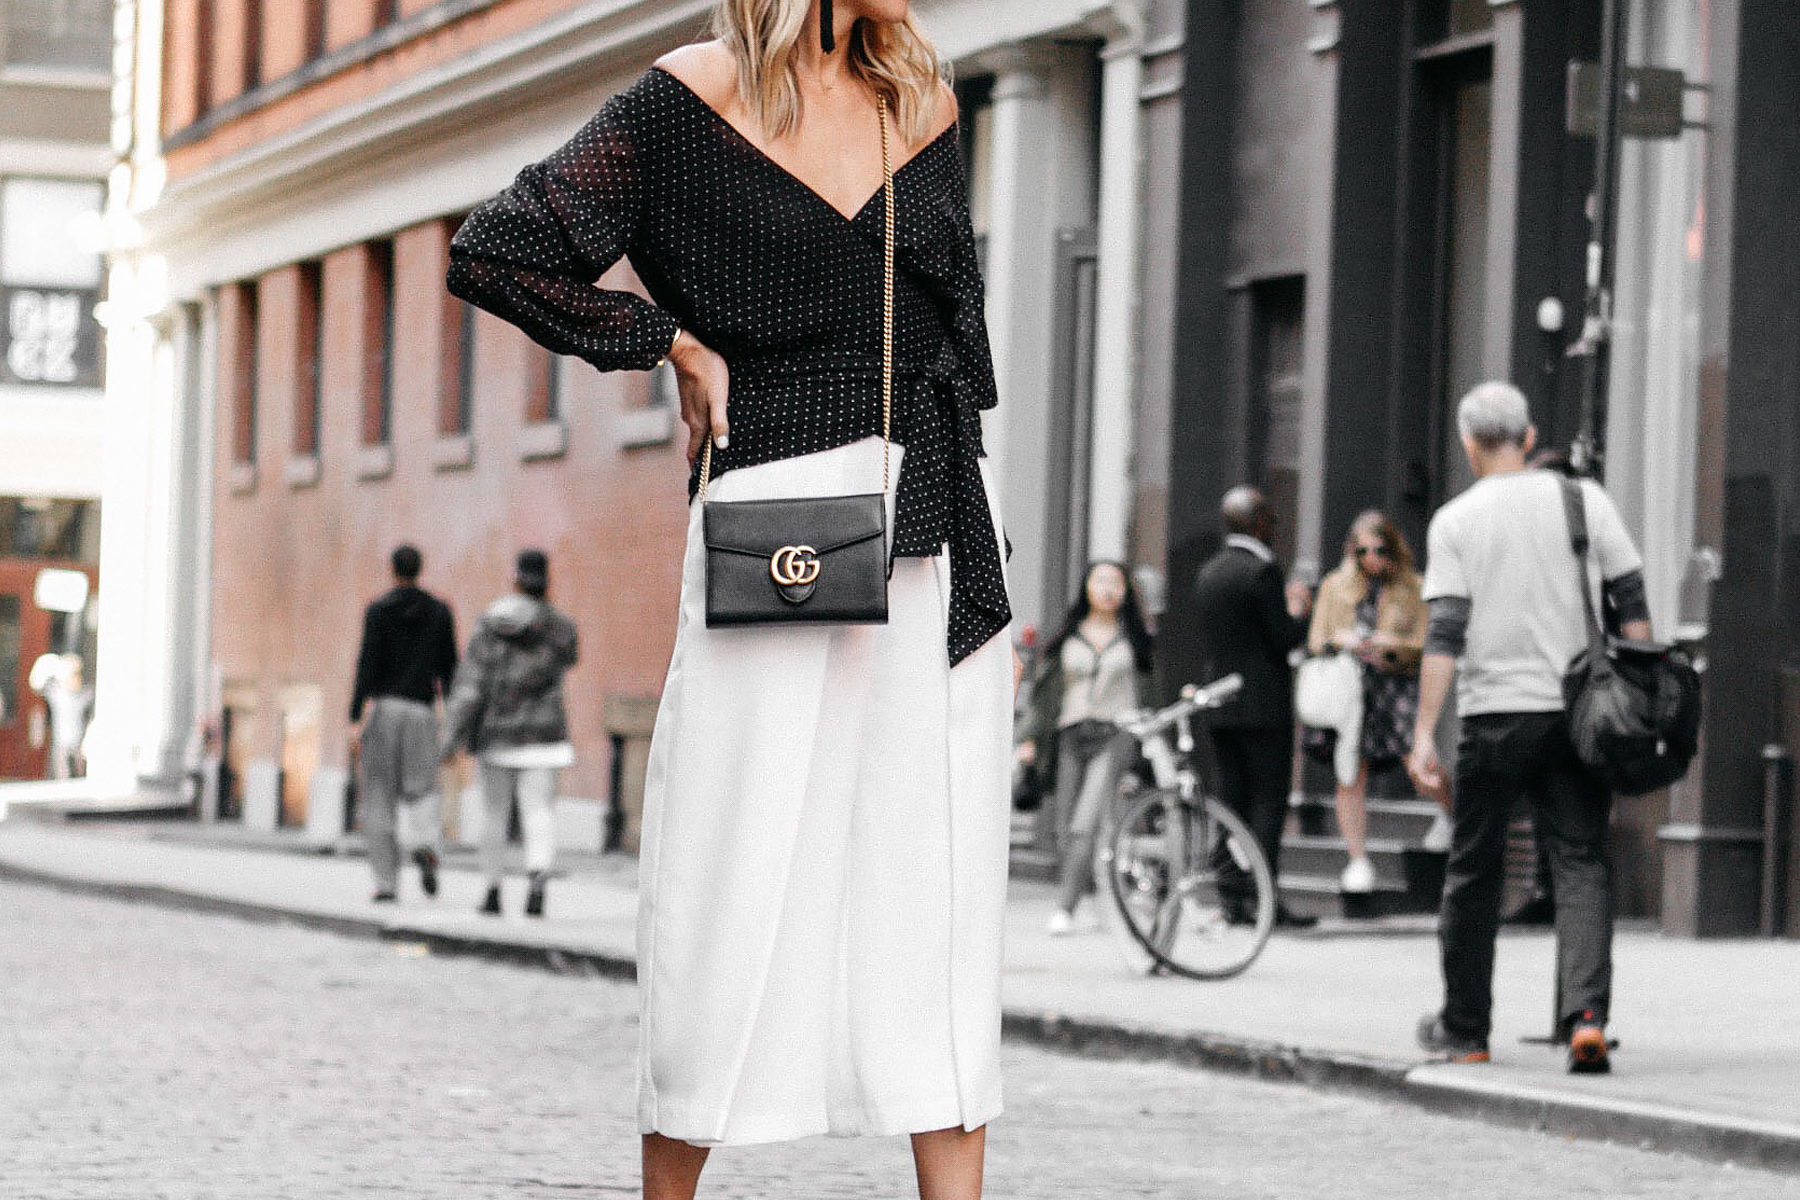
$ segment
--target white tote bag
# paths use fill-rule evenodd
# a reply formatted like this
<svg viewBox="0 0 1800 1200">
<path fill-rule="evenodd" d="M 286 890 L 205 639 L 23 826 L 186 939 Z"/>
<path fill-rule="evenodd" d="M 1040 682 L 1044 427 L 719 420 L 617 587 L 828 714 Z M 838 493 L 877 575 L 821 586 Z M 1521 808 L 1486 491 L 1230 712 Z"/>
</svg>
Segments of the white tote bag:
<svg viewBox="0 0 1800 1200">
<path fill-rule="evenodd" d="M 1334 773 L 1339 783 L 1347 785 L 1355 781 L 1358 766 L 1362 717 L 1362 667 L 1353 655 L 1339 653 L 1308 658 L 1301 664 L 1296 678 L 1295 705 L 1297 718 L 1304 725 L 1335 730 L 1337 736 L 1334 758 Z"/>
</svg>

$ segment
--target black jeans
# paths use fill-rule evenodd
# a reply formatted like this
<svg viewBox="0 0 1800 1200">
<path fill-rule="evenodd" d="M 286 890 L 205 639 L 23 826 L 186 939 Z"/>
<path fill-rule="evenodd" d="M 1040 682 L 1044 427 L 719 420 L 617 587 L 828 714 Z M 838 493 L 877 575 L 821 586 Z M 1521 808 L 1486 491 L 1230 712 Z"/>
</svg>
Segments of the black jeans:
<svg viewBox="0 0 1800 1200">
<path fill-rule="evenodd" d="M 1278 890 L 1281 838 L 1292 776 L 1294 733 L 1292 725 L 1273 728 L 1212 729 L 1211 733 L 1218 771 L 1220 800 L 1244 820 L 1264 853 Z M 1221 892 L 1241 895 L 1248 889 L 1232 886 L 1231 878 L 1221 878 Z M 1223 876 L 1237 873 L 1227 855 L 1217 860 Z"/>
<path fill-rule="evenodd" d="M 1440 938 L 1446 993 L 1443 1020 L 1447 1030 L 1465 1037 L 1486 1038 L 1491 1028 L 1492 976 L 1503 883 L 1506 830 L 1511 809 L 1521 794 L 1531 799 L 1538 838 L 1548 854 L 1555 892 L 1560 1021 L 1565 1031 L 1571 1019 L 1590 1009 L 1604 1023 L 1611 1000 L 1612 881 L 1605 850 L 1611 799 L 1607 789 L 1577 761 L 1563 712 L 1480 714 L 1464 718 L 1455 773 L 1454 831 L 1442 900 Z"/>
</svg>

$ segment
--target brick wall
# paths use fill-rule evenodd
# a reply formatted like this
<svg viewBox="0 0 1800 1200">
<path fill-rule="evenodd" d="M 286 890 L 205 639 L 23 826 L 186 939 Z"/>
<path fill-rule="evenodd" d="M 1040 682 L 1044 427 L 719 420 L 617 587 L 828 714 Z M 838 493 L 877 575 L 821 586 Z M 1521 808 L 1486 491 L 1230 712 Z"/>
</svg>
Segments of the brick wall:
<svg viewBox="0 0 1800 1200">
<path fill-rule="evenodd" d="M 203 65 L 201 50 L 203 35 L 199 26 L 203 0 L 167 0 L 163 52 L 162 102 L 163 106 L 162 126 L 166 131 L 181 128 L 191 123 L 200 115 L 200 103 L 203 98 L 200 75 Z"/>
<path fill-rule="evenodd" d="M 317 0 L 325 6 L 315 14 L 314 0 L 169 0 L 165 55 L 167 80 L 195 79 L 203 70 L 211 81 L 205 103 L 198 102 L 193 84 L 167 94 L 164 107 L 164 132 L 182 130 L 209 109 L 240 96 L 255 82 L 269 82 L 289 74 L 314 58 L 307 33 L 312 22 L 322 18 L 324 50 L 338 49 L 366 36 L 386 22 L 389 0 Z M 397 47 L 312 82 L 294 92 L 235 119 L 198 140 L 172 149 L 167 157 L 171 177 L 176 180 L 222 158 L 290 130 L 335 109 L 359 103 L 418 74 L 467 55 L 591 0 L 504 0 L 461 19 L 429 28 Z M 402 17 L 437 7 L 443 0 L 403 0 Z"/>
<path fill-rule="evenodd" d="M 582 661 L 569 680 L 569 709 L 579 762 L 564 778 L 563 793 L 604 799 L 609 789 L 608 698 L 654 699 L 660 688 L 672 642 L 686 510 L 681 442 L 624 450 L 620 426 L 649 399 L 646 376 L 599 374 L 579 362 L 564 364 L 564 449 L 559 455 L 530 440 L 529 410 L 544 370 L 546 353 L 508 325 L 484 313 L 474 322 L 474 404 L 467 456 L 445 455 L 441 424 L 443 391 L 456 385 L 460 320 L 442 285 L 450 226 L 436 220 L 401 231 L 394 238 L 397 308 L 391 473 L 370 479 L 359 474 L 371 351 L 369 248 L 353 245 L 325 256 L 320 275 L 324 346 L 317 476 L 284 472 L 293 455 L 305 326 L 299 266 L 271 270 L 258 281 L 259 469 L 253 487 L 233 476 L 229 438 L 221 437 L 215 522 L 214 651 L 230 694 L 253 697 L 256 710 L 236 731 L 248 756 L 280 755 L 282 698 L 316 686 L 324 699 L 317 762 L 297 762 L 289 744 L 289 772 L 346 763 L 347 708 L 362 606 L 387 586 L 387 554 L 401 540 L 417 544 L 427 560 L 422 584 L 452 603 L 463 643 L 485 606 L 508 589 L 513 555 L 526 545 L 546 549 L 552 560 L 552 600 L 572 616 L 582 636 Z M 240 291 L 227 286 L 219 298 L 221 367 L 239 352 L 231 330 Z M 233 429 L 228 388 L 220 388 L 220 431 Z M 289 779 L 287 820 L 302 819 L 293 798 L 305 793 Z M 633 287 L 630 269 L 620 266 L 604 282 Z"/>
</svg>

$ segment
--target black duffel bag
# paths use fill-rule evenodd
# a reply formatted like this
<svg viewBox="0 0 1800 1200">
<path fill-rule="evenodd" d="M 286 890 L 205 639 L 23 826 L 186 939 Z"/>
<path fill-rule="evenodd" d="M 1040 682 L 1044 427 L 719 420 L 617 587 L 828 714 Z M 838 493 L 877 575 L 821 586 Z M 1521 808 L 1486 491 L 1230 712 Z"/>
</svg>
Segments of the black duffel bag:
<svg viewBox="0 0 1800 1200">
<path fill-rule="evenodd" d="M 1678 647 L 1607 636 L 1599 622 L 1590 592 L 1587 565 L 1589 546 L 1584 500 L 1578 480 L 1563 478 L 1562 487 L 1585 613 L 1588 645 L 1564 672 L 1563 691 L 1571 737 L 1579 759 L 1616 793 L 1633 797 L 1664 788 L 1684 776 L 1697 750 L 1701 711 L 1700 679 L 1688 653 Z"/>
</svg>

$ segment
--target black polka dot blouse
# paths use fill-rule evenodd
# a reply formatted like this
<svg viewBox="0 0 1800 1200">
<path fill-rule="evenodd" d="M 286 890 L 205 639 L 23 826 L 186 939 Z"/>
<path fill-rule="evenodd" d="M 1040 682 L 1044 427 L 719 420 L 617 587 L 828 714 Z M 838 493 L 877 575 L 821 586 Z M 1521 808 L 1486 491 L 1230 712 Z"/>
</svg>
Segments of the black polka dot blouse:
<svg viewBox="0 0 1800 1200">
<path fill-rule="evenodd" d="M 677 330 L 686 327 L 725 358 L 731 371 L 729 449 L 714 452 L 714 473 L 834 448 L 880 433 L 884 204 L 879 192 L 851 219 L 761 152 L 675 76 L 654 68 L 613 99 L 564 147 L 521 171 L 512 186 L 474 211 L 452 240 L 448 285 L 453 294 L 507 319 L 554 352 L 578 356 L 600 370 L 651 369 L 665 356 Z M 960 151 L 954 126 L 896 169 L 895 439 L 907 449 L 896 488 L 895 555 L 934 556 L 947 546 L 952 567 L 947 650 L 954 665 L 1003 629 L 1011 619 L 992 519 L 977 463 L 983 453 L 979 414 L 997 401 Z M 625 255 L 653 298 L 592 286 Z"/>
</svg>

